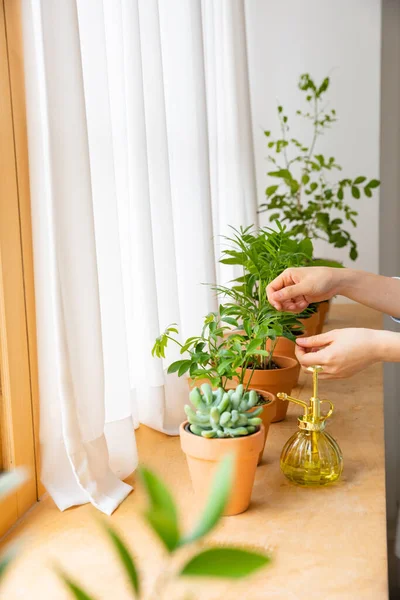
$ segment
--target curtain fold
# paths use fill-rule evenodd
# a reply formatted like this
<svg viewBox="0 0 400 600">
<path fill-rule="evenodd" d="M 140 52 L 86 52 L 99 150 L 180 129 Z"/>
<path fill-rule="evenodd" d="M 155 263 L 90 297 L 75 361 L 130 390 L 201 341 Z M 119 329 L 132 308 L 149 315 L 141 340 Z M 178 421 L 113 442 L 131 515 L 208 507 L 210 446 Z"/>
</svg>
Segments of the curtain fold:
<svg viewBox="0 0 400 600">
<path fill-rule="evenodd" d="M 23 0 L 25 58 L 38 334 L 43 482 L 61 509 L 89 501 L 109 515 L 132 489 L 120 480 L 136 469 L 137 457 L 134 429 L 140 422 L 169 434 L 177 434 L 187 394 L 187 381 L 166 375 L 162 361 L 150 357 L 155 337 L 168 323 L 177 322 L 183 338 L 197 333 L 204 315 L 217 307 L 217 299 L 205 284 L 228 279 L 231 273 L 218 270 L 219 236 L 227 233 L 229 224 L 236 226 L 254 224 L 257 219 L 243 1 L 182 0 Z"/>
</svg>

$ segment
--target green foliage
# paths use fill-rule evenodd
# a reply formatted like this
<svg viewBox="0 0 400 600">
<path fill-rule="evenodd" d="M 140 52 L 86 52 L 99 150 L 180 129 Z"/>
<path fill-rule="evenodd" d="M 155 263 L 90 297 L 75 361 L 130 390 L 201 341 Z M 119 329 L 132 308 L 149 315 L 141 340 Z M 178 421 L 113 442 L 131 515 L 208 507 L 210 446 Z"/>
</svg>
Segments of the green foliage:
<svg viewBox="0 0 400 600">
<path fill-rule="evenodd" d="M 248 368 L 253 370 L 247 382 L 248 388 L 255 369 L 270 369 L 277 338 L 284 337 L 294 341 L 297 334 L 303 332 L 303 327 L 295 314 L 277 311 L 268 301 L 266 291 L 269 283 L 288 267 L 298 267 L 312 264 L 313 245 L 309 239 L 297 240 L 277 221 L 277 230 L 267 228 L 255 230 L 251 227 L 236 229 L 232 228 L 232 236 L 224 238 L 230 247 L 223 250 L 220 263 L 240 267 L 244 274 L 236 279 L 228 286 L 214 286 L 213 288 L 224 300 L 217 312 L 209 313 L 205 318 L 201 335 L 188 338 L 182 345 L 178 338 L 176 325 L 169 326 L 163 334 L 157 338 L 152 351 L 153 356 L 165 359 L 165 349 L 170 340 L 177 344 L 185 358 L 174 362 L 168 367 L 168 373 L 176 373 L 180 376 L 188 373 L 192 380 L 208 379 L 212 387 L 219 387 L 226 389 L 228 382 L 237 378 L 239 383 L 243 383 Z M 270 341 L 270 350 L 266 349 Z"/>
<path fill-rule="evenodd" d="M 93 596 L 90 596 L 74 581 L 69 577 L 61 572 L 60 577 L 71 594 L 76 600 L 94 600 Z"/>
<path fill-rule="evenodd" d="M 153 356 L 162 357 L 169 339 L 181 347 L 181 354 L 185 354 L 185 358 L 174 362 L 168 367 L 168 373 L 177 373 L 179 377 L 187 373 L 193 381 L 208 379 L 211 386 L 226 389 L 227 383 L 237 377 L 242 384 L 246 371 L 249 365 L 261 363 L 260 358 L 269 359 L 271 354 L 265 350 L 266 339 L 275 338 L 279 335 L 285 335 L 294 339 L 291 329 L 292 324 L 301 327 L 300 322 L 290 313 L 280 313 L 268 304 L 268 310 L 262 311 L 253 318 L 248 318 L 245 323 L 247 330 L 232 330 L 232 327 L 239 328 L 240 324 L 237 317 L 241 316 L 237 306 L 230 302 L 226 305 L 220 305 L 219 311 L 210 313 L 205 317 L 203 329 L 201 335 L 189 338 L 182 345 L 177 336 L 171 335 L 169 327 L 162 335 L 158 337 L 153 348 Z"/>
<path fill-rule="evenodd" d="M 258 397 L 256 391 L 252 390 L 244 392 L 243 384 L 238 385 L 236 390 L 231 389 L 227 392 L 220 387 L 215 392 L 206 382 L 202 387 L 202 393 L 196 386 L 191 392 L 189 396 L 194 408 L 185 404 L 185 410 L 189 423 L 190 430 L 193 434 L 207 438 L 229 438 L 246 436 L 255 432 L 263 421 L 259 417 L 263 409 L 260 405 L 254 412 L 248 412 L 258 404 Z"/>
<path fill-rule="evenodd" d="M 138 573 L 133 559 L 125 544 L 119 535 L 117 534 L 115 530 L 108 526 L 105 526 L 105 530 L 116 551 L 118 557 L 124 569 L 133 591 L 138 597 L 140 594 L 140 583 Z"/>
<path fill-rule="evenodd" d="M 291 135 L 287 116 L 281 105 L 277 110 L 281 133 L 277 139 L 271 139 L 271 131 L 264 132 L 268 140 L 268 147 L 275 153 L 268 156 L 269 162 L 273 165 L 268 174 L 275 182 L 266 189 L 266 201 L 260 207 L 260 211 L 272 211 L 269 217 L 271 222 L 279 218 L 282 222 L 289 223 L 291 227 L 290 231 L 297 239 L 323 239 L 337 248 L 348 247 L 351 260 L 357 259 L 357 245 L 349 232 L 344 227 L 346 222 L 356 228 L 358 212 L 345 202 L 345 196 L 351 194 L 353 198 L 360 199 L 362 194 L 369 198 L 373 197 L 373 190 L 381 184 L 377 179 L 368 180 L 364 175 L 353 178 L 338 178 L 333 182 L 328 179 L 329 172 L 338 171 L 342 169 L 334 157 L 328 157 L 315 152 L 317 140 L 337 119 L 335 109 L 327 110 L 321 99 L 329 88 L 330 81 L 327 76 L 319 86 L 308 74 L 303 74 L 299 81 L 299 89 L 304 91 L 308 108 L 304 111 L 299 110 L 295 113 L 311 123 L 311 144 L 305 144 Z M 341 217 L 336 216 L 341 213 Z"/>
<path fill-rule="evenodd" d="M 214 288 L 224 299 L 224 307 L 241 325 L 244 331 L 231 337 L 232 344 L 236 340 L 246 349 L 247 359 L 243 368 L 266 369 L 270 367 L 276 342 L 280 336 L 294 341 L 296 336 L 304 330 L 296 314 L 277 311 L 267 300 L 267 287 L 275 278 L 287 268 L 312 265 L 313 246 L 309 239 L 297 240 L 277 220 L 276 225 L 277 229 L 266 228 L 255 230 L 251 227 L 236 229 L 232 228 L 232 236 L 225 238 L 230 247 L 222 251 L 221 263 L 234 265 L 242 269 L 243 274 L 235 279 L 230 286 L 218 286 Z M 270 351 L 267 350 L 267 342 L 270 342 Z M 244 371 L 239 382 L 243 382 Z"/>
<path fill-rule="evenodd" d="M 179 543 L 180 535 L 179 531 L 177 510 L 173 499 L 168 490 L 161 480 L 152 472 L 149 469 L 141 468 L 140 473 L 142 481 L 146 489 L 150 504 L 145 516 L 148 523 L 164 544 L 169 552 L 175 550 Z"/>
<path fill-rule="evenodd" d="M 267 552 L 250 550 L 238 547 L 210 547 L 196 551 L 196 544 L 212 531 L 220 520 L 229 499 L 234 469 L 234 458 L 228 454 L 220 463 L 216 472 L 208 501 L 199 521 L 190 534 L 178 537 L 178 543 L 172 548 L 165 543 L 169 540 L 172 522 L 176 531 L 180 530 L 176 505 L 166 485 L 149 469 L 141 468 L 141 478 L 144 483 L 149 501 L 149 506 L 144 515 L 146 521 L 169 551 L 168 557 L 184 548 L 192 549 L 190 558 L 180 567 L 166 565 L 159 575 L 154 577 L 154 585 L 150 598 L 159 598 L 169 582 L 180 576 L 195 577 L 242 578 L 251 574 L 270 563 L 270 558 Z M 133 595 L 137 599 L 145 598 L 133 557 L 119 535 L 110 526 L 106 526 L 105 530 L 130 581 Z M 78 584 L 67 575 L 60 571 L 60 577 L 72 595 L 77 600 L 94 600 Z M 154 529 L 153 511 L 165 517 L 157 522 L 162 525 Z"/>
<path fill-rule="evenodd" d="M 219 577 L 223 576 L 230 579 L 238 579 L 249 575 L 270 563 L 270 557 L 261 555 L 257 552 L 233 548 L 220 547 L 205 550 L 190 560 L 181 571 L 181 575 L 201 577 Z"/>
<path fill-rule="evenodd" d="M 224 510 L 228 502 L 231 488 L 233 484 L 234 464 L 234 460 L 232 456 L 226 455 L 222 460 L 218 468 L 217 475 L 214 479 L 205 508 L 198 522 L 195 526 L 192 532 L 182 538 L 180 544 L 181 545 L 192 543 L 205 537 L 217 525 L 221 518 Z"/>
<path fill-rule="evenodd" d="M 26 480 L 27 474 L 25 470 L 21 468 L 18 468 L 13 471 L 0 473 L 0 501 L 13 492 Z M 11 562 L 14 560 L 17 550 L 15 545 L 8 548 L 0 557 L 0 583 Z"/>
</svg>

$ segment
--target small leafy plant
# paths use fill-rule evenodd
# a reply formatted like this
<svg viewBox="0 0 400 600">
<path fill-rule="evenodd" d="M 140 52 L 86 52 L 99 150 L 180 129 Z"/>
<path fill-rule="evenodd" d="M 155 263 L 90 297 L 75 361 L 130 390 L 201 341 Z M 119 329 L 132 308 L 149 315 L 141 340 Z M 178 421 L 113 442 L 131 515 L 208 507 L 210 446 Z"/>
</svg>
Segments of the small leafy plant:
<svg viewBox="0 0 400 600">
<path fill-rule="evenodd" d="M 238 379 L 239 383 L 243 383 L 247 367 L 260 356 L 269 357 L 270 353 L 260 347 L 260 335 L 271 336 L 274 322 L 278 319 L 279 312 L 272 308 L 270 314 L 266 313 L 260 316 L 261 328 L 256 326 L 252 332 L 249 328 L 249 333 L 233 330 L 232 327 L 239 328 L 239 321 L 229 315 L 236 311 L 236 307 L 220 305 L 218 312 L 211 312 L 205 317 L 203 329 L 201 335 L 189 338 L 182 344 L 177 337 L 178 331 L 176 324 L 171 325 L 157 339 L 152 351 L 153 356 L 160 358 L 165 358 L 165 350 L 170 340 L 180 347 L 180 353 L 186 357 L 174 362 L 168 367 L 168 374 L 177 373 L 179 377 L 188 373 L 191 379 L 195 382 L 207 379 L 213 387 L 217 387 L 226 390 L 229 382 Z M 275 327 L 276 332 L 283 332 L 283 326 Z M 301 325 L 294 317 L 290 315 L 291 322 L 296 322 Z M 249 380 L 246 388 L 247 392 L 251 379 Z"/>
<path fill-rule="evenodd" d="M 196 578 L 216 578 L 239 579 L 252 574 L 270 563 L 270 556 L 264 551 L 258 551 L 241 547 L 219 546 L 210 546 L 204 547 L 203 538 L 213 530 L 220 520 L 229 499 L 233 478 L 234 462 L 232 456 L 226 456 L 221 462 L 217 470 L 208 501 L 203 513 L 194 528 L 187 534 L 182 533 L 175 501 L 166 486 L 153 472 L 146 468 L 140 469 L 141 479 L 149 499 L 149 505 L 144 515 L 145 520 L 163 545 L 168 554 L 168 559 L 166 565 L 153 580 L 152 590 L 146 593 L 134 558 L 119 534 L 109 526 L 105 526 L 105 531 L 119 559 L 130 585 L 133 597 L 139 599 L 159 600 L 163 597 L 172 597 L 165 594 L 169 585 L 179 578 L 189 579 Z M 59 573 L 75 600 L 94 600 L 78 583 L 65 573 Z"/>
<path fill-rule="evenodd" d="M 258 394 L 253 390 L 245 392 L 243 385 L 238 385 L 236 390 L 231 389 L 227 392 L 220 388 L 213 392 L 209 384 L 205 383 L 201 386 L 202 394 L 196 386 L 191 392 L 189 398 L 195 410 L 189 405 L 185 405 L 185 411 L 188 418 L 190 431 L 195 434 L 207 438 L 229 438 L 246 436 L 256 432 L 263 421 L 259 416 L 264 409 L 261 405 L 251 412 L 258 402 Z"/>
<path fill-rule="evenodd" d="M 281 104 L 277 108 L 281 134 L 278 138 L 273 139 L 270 131 L 263 132 L 268 139 L 268 148 L 275 153 L 268 156 L 268 160 L 273 166 L 267 175 L 275 181 L 266 188 L 266 201 L 260 207 L 260 212 L 270 211 L 269 221 L 279 220 L 290 225 L 290 233 L 299 239 L 321 239 L 338 248 L 348 247 L 350 259 L 355 260 L 358 256 L 357 245 L 350 232 L 344 228 L 344 221 L 356 228 L 358 212 L 345 202 L 346 195 L 351 194 L 353 198 L 359 199 L 363 193 L 367 198 L 371 198 L 375 189 L 381 184 L 376 178 L 368 180 L 366 176 L 329 180 L 328 176 L 330 172 L 343 170 L 334 157 L 328 157 L 316 152 L 317 139 L 337 120 L 336 111 L 323 104 L 323 99 L 331 84 L 328 76 L 318 85 L 307 73 L 300 76 L 298 87 L 304 93 L 308 107 L 305 111 L 297 110 L 296 114 L 311 123 L 310 143 L 304 143 L 292 135 L 288 117 Z"/>
</svg>

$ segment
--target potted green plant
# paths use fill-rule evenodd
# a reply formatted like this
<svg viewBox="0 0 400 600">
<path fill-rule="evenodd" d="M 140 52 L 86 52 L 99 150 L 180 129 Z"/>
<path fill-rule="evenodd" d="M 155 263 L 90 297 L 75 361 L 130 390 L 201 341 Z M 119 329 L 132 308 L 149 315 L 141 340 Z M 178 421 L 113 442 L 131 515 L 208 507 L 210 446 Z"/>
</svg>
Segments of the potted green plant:
<svg viewBox="0 0 400 600">
<path fill-rule="evenodd" d="M 340 172 L 342 168 L 333 156 L 327 156 L 317 152 L 317 144 L 320 137 L 338 120 L 335 109 L 327 109 L 325 97 L 330 85 L 330 80 L 328 76 L 319 84 L 308 74 L 302 74 L 297 87 L 304 93 L 307 109 L 297 110 L 296 115 L 310 124 L 310 142 L 305 143 L 293 135 L 287 114 L 282 105 L 278 105 L 277 109 L 280 131 L 279 137 L 273 137 L 268 129 L 264 133 L 268 140 L 269 155 L 268 160 L 272 166 L 267 175 L 272 179 L 266 189 L 266 201 L 260 205 L 260 212 L 268 211 L 271 223 L 278 219 L 288 225 L 288 231 L 297 239 L 321 239 L 336 248 L 348 248 L 350 260 L 355 260 L 358 255 L 357 244 L 346 226 L 356 227 L 358 212 L 346 202 L 346 196 L 350 195 L 357 200 L 363 195 L 371 199 L 375 190 L 380 184 L 379 179 L 370 179 L 362 175 L 354 177 L 328 177 L 335 172 Z M 336 261 L 322 259 L 314 262 L 320 266 L 342 266 Z M 328 309 L 328 304 L 321 308 L 322 317 L 321 322 Z M 322 330 L 323 323 L 319 326 L 318 331 Z"/>
<path fill-rule="evenodd" d="M 256 355 L 250 357 L 245 366 L 245 374 L 242 381 L 252 387 L 276 393 L 283 390 L 290 395 L 292 389 L 297 382 L 299 373 L 299 366 L 294 357 L 294 341 L 307 327 L 307 321 L 311 320 L 314 310 L 309 308 L 302 316 L 302 320 L 292 313 L 279 312 L 268 302 L 266 290 L 270 282 L 288 267 L 311 265 L 313 248 L 310 240 L 296 241 L 281 224 L 277 221 L 277 230 L 266 228 L 255 230 L 251 227 L 233 231 L 232 236 L 225 238 L 230 246 L 222 251 L 221 263 L 242 267 L 242 274 L 233 281 L 230 286 L 218 286 L 214 288 L 223 299 L 225 309 L 234 317 L 240 328 L 241 341 L 247 349 L 259 348 L 260 352 Z M 277 405 L 277 414 L 274 420 L 278 421 L 285 417 L 289 405 L 282 403 Z M 279 348 L 285 349 L 288 342 L 292 351 L 279 352 Z"/>
<path fill-rule="evenodd" d="M 180 343 L 178 330 L 176 324 L 169 326 L 157 339 L 153 348 L 152 355 L 161 358 L 165 358 L 165 351 L 170 341 L 178 345 L 183 358 L 170 364 L 168 368 L 168 374 L 175 373 L 179 376 L 189 376 L 189 381 L 191 385 L 203 386 L 208 383 L 210 388 L 223 390 L 225 392 L 237 386 L 246 394 L 251 383 L 252 375 L 248 376 L 248 365 L 251 360 L 259 356 L 269 357 L 269 352 L 258 347 L 258 342 L 249 346 L 247 333 L 231 329 L 239 325 L 238 321 L 231 316 L 232 308 L 221 305 L 218 312 L 211 312 L 204 319 L 204 324 L 200 335 L 188 338 L 184 343 Z M 268 390 L 263 389 L 257 390 L 257 408 L 262 407 L 260 414 L 263 424 L 262 447 L 259 453 L 260 462 L 271 422 L 275 417 L 278 404 L 275 395 Z M 264 331 L 268 330 L 267 323 L 264 323 Z M 240 431 L 233 437 L 240 437 Z M 254 331 L 253 338 L 257 339 Z"/>
</svg>

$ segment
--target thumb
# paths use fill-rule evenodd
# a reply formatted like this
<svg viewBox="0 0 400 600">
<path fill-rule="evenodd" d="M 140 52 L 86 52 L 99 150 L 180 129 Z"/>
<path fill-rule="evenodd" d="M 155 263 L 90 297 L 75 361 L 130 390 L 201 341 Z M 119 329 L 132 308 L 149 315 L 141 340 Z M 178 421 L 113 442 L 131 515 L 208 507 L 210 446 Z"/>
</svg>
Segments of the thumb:
<svg viewBox="0 0 400 600">
<path fill-rule="evenodd" d="M 306 337 L 300 337 L 296 339 L 296 344 L 304 348 L 313 348 L 313 347 L 317 348 L 329 344 L 332 340 L 330 333 L 331 332 L 327 332 L 322 334 Z"/>
</svg>

